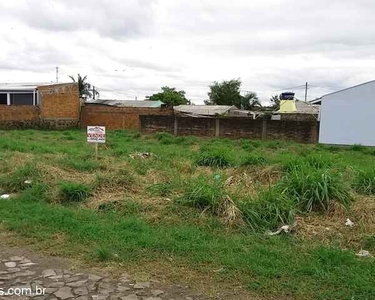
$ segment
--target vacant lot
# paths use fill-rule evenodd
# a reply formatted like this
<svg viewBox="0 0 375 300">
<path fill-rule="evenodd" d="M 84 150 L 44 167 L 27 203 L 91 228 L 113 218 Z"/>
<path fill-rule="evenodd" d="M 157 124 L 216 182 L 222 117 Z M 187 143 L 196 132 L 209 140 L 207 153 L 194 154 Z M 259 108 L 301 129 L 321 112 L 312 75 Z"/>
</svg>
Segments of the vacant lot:
<svg viewBox="0 0 375 300">
<path fill-rule="evenodd" d="M 375 299 L 375 263 L 372 257 L 359 257 L 355 255 L 361 248 L 375 254 L 375 200 L 371 197 L 375 192 L 375 149 L 358 146 L 343 148 L 272 141 L 264 142 L 246 140 L 202 139 L 191 137 L 175 137 L 165 134 L 141 137 L 137 132 L 112 131 L 107 134 L 107 144 L 99 146 L 99 159 L 95 160 L 93 146 L 85 144 L 85 131 L 0 131 L 0 193 L 11 194 L 11 200 L 0 200 L 0 227 L 3 232 L 13 232 L 8 239 L 19 244 L 26 243 L 51 254 L 78 258 L 99 266 L 109 265 L 115 268 L 125 268 L 146 276 L 150 273 L 164 280 L 188 284 L 212 296 L 237 294 L 232 299 L 252 296 L 267 299 Z M 291 225 L 293 232 L 270 236 L 267 232 L 276 230 L 283 225 Z M 344 225 L 347 218 L 354 222 L 354 227 Z"/>
</svg>

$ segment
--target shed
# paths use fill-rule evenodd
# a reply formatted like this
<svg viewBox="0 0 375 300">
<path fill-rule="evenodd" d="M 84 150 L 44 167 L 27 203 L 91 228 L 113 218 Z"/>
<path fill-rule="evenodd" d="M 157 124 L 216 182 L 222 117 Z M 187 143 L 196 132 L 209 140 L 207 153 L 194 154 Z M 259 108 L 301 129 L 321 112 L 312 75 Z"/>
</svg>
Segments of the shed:
<svg viewBox="0 0 375 300">
<path fill-rule="evenodd" d="M 367 146 L 375 146 L 375 136 L 374 132 L 375 124 L 375 80 L 374 80 L 326 95 L 317 100 L 315 103 L 321 102 L 320 117 L 320 131 L 319 142 L 325 144 L 350 145 L 359 144 Z"/>
</svg>

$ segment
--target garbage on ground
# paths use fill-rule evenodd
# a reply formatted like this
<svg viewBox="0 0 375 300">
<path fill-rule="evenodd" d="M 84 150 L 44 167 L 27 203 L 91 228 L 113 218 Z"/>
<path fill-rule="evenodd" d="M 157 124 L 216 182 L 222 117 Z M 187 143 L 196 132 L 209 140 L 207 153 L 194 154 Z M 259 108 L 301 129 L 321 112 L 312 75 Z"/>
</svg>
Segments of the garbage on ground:
<svg viewBox="0 0 375 300">
<path fill-rule="evenodd" d="M 25 180 L 24 183 L 29 185 L 32 184 L 32 180 Z"/>
<path fill-rule="evenodd" d="M 348 218 L 345 223 L 346 226 L 353 227 L 355 224 Z"/>
<path fill-rule="evenodd" d="M 5 200 L 9 199 L 10 197 L 10 195 L 8 194 L 4 194 L 0 196 L 0 199 Z"/>
<path fill-rule="evenodd" d="M 356 256 L 361 257 L 372 257 L 372 256 L 369 251 L 365 250 L 360 250 L 356 255 Z"/>
<path fill-rule="evenodd" d="M 274 232 L 267 232 L 267 235 L 271 236 L 278 235 L 283 232 L 288 233 L 289 233 L 291 229 L 289 225 L 285 225 L 281 227 L 276 231 Z"/>
<path fill-rule="evenodd" d="M 148 152 L 135 152 L 137 153 L 133 153 L 129 154 L 129 157 L 133 159 L 139 158 L 142 159 L 149 159 L 156 156 L 155 155 L 155 154 Z"/>
</svg>

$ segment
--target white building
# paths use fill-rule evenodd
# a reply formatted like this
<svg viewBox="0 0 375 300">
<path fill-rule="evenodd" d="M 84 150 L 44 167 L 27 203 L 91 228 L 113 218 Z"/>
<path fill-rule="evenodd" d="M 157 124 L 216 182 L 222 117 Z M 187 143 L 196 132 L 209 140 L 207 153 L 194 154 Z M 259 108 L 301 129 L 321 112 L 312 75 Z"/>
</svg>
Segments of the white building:
<svg viewBox="0 0 375 300">
<path fill-rule="evenodd" d="M 367 146 L 375 146 L 375 80 L 323 96 L 323 97 L 312 102 L 318 105 L 321 101 L 320 118 L 320 126 L 319 143 L 327 144 L 350 145 L 359 144 Z"/>
</svg>

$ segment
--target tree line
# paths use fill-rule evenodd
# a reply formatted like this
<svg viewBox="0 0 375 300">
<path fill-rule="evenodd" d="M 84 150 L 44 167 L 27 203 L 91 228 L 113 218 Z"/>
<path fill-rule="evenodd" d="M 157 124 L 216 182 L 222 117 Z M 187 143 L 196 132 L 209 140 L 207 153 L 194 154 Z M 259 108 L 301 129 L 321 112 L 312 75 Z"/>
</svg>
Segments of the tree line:
<svg viewBox="0 0 375 300">
<path fill-rule="evenodd" d="M 243 95 L 241 95 L 241 87 L 242 83 L 240 79 L 231 79 L 233 80 L 218 82 L 216 81 L 209 85 L 208 100 L 203 101 L 207 105 L 233 105 L 240 109 L 249 110 L 259 110 L 263 108 L 256 92 L 250 91 L 247 92 Z M 169 106 L 174 106 L 190 104 L 192 103 L 186 97 L 186 92 L 182 90 L 178 91 L 174 88 L 166 86 L 161 88 L 162 91 L 146 97 L 147 100 L 157 101 L 159 100 Z M 271 105 L 270 108 L 274 109 L 278 109 L 280 100 L 278 95 L 273 95 L 270 100 Z"/>
<path fill-rule="evenodd" d="M 231 79 L 233 80 L 218 82 L 216 81 L 209 85 L 208 100 L 204 101 L 206 105 L 227 105 L 231 106 L 233 105 L 240 109 L 249 110 L 259 110 L 263 108 L 256 92 L 249 91 L 242 95 L 241 94 L 241 87 L 242 83 L 240 79 Z M 166 86 L 161 88 L 161 92 L 146 97 L 147 100 L 156 101 L 161 101 L 171 107 L 181 105 L 192 104 L 191 101 L 186 98 L 186 92 L 182 90 L 179 91 L 170 87 Z M 73 82 L 77 82 L 79 86 L 80 97 L 84 99 L 99 97 L 99 93 L 95 90 L 91 84 L 87 82 L 87 76 L 82 77 L 79 73 L 76 80 L 73 76 L 69 76 Z M 278 95 L 275 95 L 270 98 L 271 108 L 274 109 L 278 109 L 279 107 L 280 100 Z"/>
</svg>

